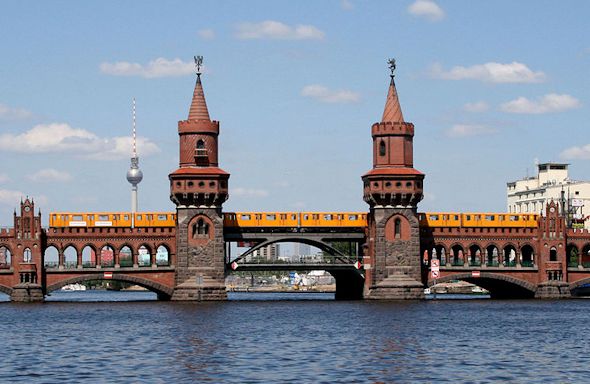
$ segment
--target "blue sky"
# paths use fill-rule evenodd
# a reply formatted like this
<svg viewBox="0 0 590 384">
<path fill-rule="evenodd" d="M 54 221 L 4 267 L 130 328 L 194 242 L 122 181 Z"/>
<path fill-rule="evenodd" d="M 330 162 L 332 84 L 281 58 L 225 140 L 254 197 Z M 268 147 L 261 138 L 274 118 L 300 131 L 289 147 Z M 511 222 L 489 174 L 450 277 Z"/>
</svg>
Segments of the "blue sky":
<svg viewBox="0 0 590 384">
<path fill-rule="evenodd" d="M 534 160 L 571 162 L 571 178 L 590 179 L 590 140 L 588 133 L 590 74 L 590 29 L 587 25 L 590 3 L 583 1 L 378 1 L 336 0 L 317 2 L 269 1 L 172 1 L 94 1 L 3 2 L 0 23 L 2 50 L 0 93 L 0 224 L 11 224 L 11 213 L 23 194 L 34 197 L 45 214 L 51 211 L 98 211 L 129 210 L 131 189 L 124 176 L 129 166 L 132 98 L 137 99 L 138 148 L 144 179 L 140 186 L 140 210 L 172 210 L 167 175 L 178 165 L 177 121 L 187 117 L 194 82 L 193 55 L 204 55 L 203 83 L 211 117 L 221 122 L 220 166 L 230 173 L 230 197 L 224 210 L 311 210 L 366 211 L 360 178 L 372 165 L 370 127 L 381 118 L 389 79 L 386 59 L 397 58 L 396 82 L 405 119 L 415 124 L 415 167 L 425 173 L 425 198 L 418 208 L 424 211 L 505 211 L 505 183 L 534 172 Z"/>
</svg>

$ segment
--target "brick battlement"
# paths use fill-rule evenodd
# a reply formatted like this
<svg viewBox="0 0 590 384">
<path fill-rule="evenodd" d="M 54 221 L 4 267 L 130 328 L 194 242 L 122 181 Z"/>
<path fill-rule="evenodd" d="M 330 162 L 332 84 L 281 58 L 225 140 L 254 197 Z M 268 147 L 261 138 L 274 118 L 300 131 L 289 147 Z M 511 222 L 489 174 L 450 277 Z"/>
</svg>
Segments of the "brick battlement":
<svg viewBox="0 0 590 384">
<path fill-rule="evenodd" d="M 184 120 L 178 122 L 178 128 L 179 134 L 190 133 L 207 133 L 215 135 L 219 135 L 219 127 L 220 123 L 218 121 L 196 120 Z"/>
<path fill-rule="evenodd" d="M 372 136 L 391 135 L 395 135 L 414 136 L 414 124 L 405 122 L 404 123 L 394 122 L 380 122 L 372 125 Z"/>
</svg>

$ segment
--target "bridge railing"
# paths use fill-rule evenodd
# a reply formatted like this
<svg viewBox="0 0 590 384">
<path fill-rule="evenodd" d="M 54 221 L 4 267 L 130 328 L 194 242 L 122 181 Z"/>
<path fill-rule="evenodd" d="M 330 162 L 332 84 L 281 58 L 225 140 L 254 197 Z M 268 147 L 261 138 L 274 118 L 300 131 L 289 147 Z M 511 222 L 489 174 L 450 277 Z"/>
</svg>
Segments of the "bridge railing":
<svg viewBox="0 0 590 384">
<path fill-rule="evenodd" d="M 359 256 L 355 255 L 340 256 L 322 255 L 323 256 L 301 257 L 297 258 L 297 257 L 289 259 L 272 260 L 266 257 L 247 257 L 238 261 L 239 263 L 244 264 L 318 264 L 351 264 L 359 260 Z"/>
</svg>

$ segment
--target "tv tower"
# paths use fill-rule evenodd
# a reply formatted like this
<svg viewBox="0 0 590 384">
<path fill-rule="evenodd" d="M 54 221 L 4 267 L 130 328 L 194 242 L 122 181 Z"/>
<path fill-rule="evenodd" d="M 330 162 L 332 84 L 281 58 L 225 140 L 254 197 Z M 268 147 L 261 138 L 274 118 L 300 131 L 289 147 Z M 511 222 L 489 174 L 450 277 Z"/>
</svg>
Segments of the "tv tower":
<svg viewBox="0 0 590 384">
<path fill-rule="evenodd" d="M 136 137 L 136 113 L 135 98 L 133 98 L 133 103 L 132 114 L 133 118 L 132 139 L 132 156 L 130 160 L 131 162 L 130 168 L 127 172 L 127 181 L 132 184 L 131 197 L 131 208 L 132 214 L 136 212 L 138 208 L 138 190 L 137 185 L 142 181 L 143 175 L 142 171 L 139 168 L 139 158 L 137 154 Z"/>
</svg>

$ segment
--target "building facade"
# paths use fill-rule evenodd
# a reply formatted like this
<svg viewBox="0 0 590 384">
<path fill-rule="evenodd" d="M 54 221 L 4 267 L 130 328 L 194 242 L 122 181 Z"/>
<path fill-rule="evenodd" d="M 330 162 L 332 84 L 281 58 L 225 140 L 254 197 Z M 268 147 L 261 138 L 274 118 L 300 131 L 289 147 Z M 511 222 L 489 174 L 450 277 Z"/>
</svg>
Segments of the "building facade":
<svg viewBox="0 0 590 384">
<path fill-rule="evenodd" d="M 569 178 L 568 164 L 560 163 L 543 163 L 537 165 L 537 175 L 519 180 L 507 183 L 507 213 L 525 213 L 542 214 L 545 210 L 546 205 L 551 201 L 559 202 L 571 227 L 590 229 L 590 220 L 585 219 L 590 213 L 590 209 L 584 207 L 590 206 L 590 182 L 584 181 L 576 181 Z"/>
</svg>

